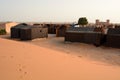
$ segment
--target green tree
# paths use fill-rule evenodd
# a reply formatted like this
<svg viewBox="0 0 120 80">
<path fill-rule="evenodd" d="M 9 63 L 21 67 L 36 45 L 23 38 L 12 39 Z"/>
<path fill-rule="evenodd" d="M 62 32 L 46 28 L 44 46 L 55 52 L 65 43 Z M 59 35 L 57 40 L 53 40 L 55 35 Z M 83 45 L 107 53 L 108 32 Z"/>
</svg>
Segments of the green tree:
<svg viewBox="0 0 120 80">
<path fill-rule="evenodd" d="M 88 21 L 86 17 L 81 17 L 80 19 L 79 17 L 78 24 L 78 25 L 82 25 L 83 26 L 88 24 Z"/>
</svg>

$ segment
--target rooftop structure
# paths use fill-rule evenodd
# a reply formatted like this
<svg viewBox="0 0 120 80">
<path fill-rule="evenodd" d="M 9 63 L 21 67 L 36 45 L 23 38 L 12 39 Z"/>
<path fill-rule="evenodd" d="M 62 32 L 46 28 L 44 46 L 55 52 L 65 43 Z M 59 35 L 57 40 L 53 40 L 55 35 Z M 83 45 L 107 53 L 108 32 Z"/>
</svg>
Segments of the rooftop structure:
<svg viewBox="0 0 120 80">
<path fill-rule="evenodd" d="M 105 21 L 107 22 L 103 22 L 98 19 L 97 19 L 95 23 L 96 26 L 99 27 L 108 27 L 110 24 L 110 20 L 109 19 Z"/>
</svg>

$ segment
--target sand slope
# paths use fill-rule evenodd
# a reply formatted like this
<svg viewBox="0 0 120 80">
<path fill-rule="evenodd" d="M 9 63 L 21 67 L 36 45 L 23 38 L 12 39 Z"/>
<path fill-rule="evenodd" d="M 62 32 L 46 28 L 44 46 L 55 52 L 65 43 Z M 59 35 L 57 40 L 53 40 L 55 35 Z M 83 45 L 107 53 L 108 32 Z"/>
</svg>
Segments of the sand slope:
<svg viewBox="0 0 120 80">
<path fill-rule="evenodd" d="M 98 64 L 100 63 L 94 62 L 96 63 L 83 59 L 82 59 L 72 55 L 66 54 L 48 49 L 25 43 L 21 42 L 12 41 L 3 39 L 0 38 L 0 80 L 120 80 L 120 67 L 111 66 L 103 65 Z"/>
</svg>

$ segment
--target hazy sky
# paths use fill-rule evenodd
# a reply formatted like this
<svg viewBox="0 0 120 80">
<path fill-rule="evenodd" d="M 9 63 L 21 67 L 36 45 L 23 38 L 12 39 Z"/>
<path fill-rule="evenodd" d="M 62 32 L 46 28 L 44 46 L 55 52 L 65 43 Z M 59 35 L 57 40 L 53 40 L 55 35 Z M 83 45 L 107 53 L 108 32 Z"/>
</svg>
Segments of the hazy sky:
<svg viewBox="0 0 120 80">
<path fill-rule="evenodd" d="M 0 21 L 27 21 L 44 22 L 72 22 L 77 21 L 79 17 L 87 17 L 89 22 L 93 22 L 96 20 L 94 19 L 99 19 L 103 21 L 106 21 L 106 19 L 110 19 L 112 23 L 113 22 L 117 22 L 120 23 L 120 0 L 0 0 Z"/>
</svg>

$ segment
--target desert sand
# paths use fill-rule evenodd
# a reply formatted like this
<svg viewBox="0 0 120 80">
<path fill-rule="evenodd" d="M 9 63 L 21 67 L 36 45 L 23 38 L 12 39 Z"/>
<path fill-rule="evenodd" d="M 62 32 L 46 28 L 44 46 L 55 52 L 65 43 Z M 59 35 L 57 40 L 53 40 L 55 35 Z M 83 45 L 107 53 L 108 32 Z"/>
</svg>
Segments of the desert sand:
<svg viewBox="0 0 120 80">
<path fill-rule="evenodd" d="M 118 48 L 114 48 L 102 46 L 97 47 L 91 44 L 80 43 L 70 42 L 65 42 L 63 37 L 55 37 L 55 35 L 51 34 L 53 35 L 49 34 L 49 36 L 46 40 L 46 38 L 41 38 L 35 39 L 31 41 L 24 41 L 26 42 L 45 48 L 52 49 L 50 50 L 58 51 L 62 53 L 65 53 L 70 55 L 74 55 L 80 58 L 85 58 L 89 60 L 95 61 L 99 62 L 97 61 L 104 63 L 108 65 L 120 66 L 120 49 Z"/>
<path fill-rule="evenodd" d="M 118 66 L 111 65 L 107 65 L 104 63 L 98 61 L 90 60 L 87 59 L 83 57 L 84 58 L 81 58 L 75 55 L 67 54 L 63 51 L 62 53 L 60 50 L 54 50 L 47 47 L 46 48 L 42 46 L 43 47 L 36 45 L 30 44 L 30 42 L 26 43 L 27 42 L 14 41 L 0 38 L 0 80 L 120 80 L 120 67 Z M 85 53 L 84 50 L 80 52 L 78 53 Z M 51 47 L 52 49 L 52 44 Z"/>
</svg>

